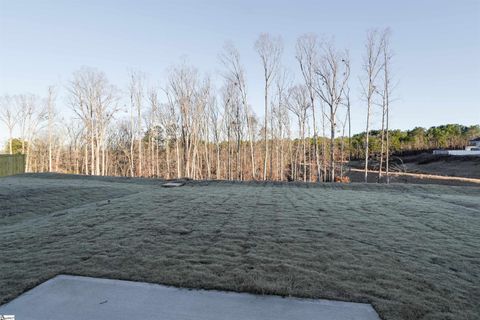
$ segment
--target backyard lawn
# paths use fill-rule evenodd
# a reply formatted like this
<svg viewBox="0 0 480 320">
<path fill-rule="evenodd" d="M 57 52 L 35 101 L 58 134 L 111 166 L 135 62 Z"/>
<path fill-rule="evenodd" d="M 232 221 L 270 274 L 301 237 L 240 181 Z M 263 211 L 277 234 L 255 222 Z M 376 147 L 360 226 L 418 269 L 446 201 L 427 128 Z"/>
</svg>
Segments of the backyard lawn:
<svg viewBox="0 0 480 320">
<path fill-rule="evenodd" d="M 383 319 L 480 319 L 480 187 L 471 186 L 348 184 L 318 184 L 206 182 L 190 181 L 178 188 L 162 188 L 162 180 L 87 177 L 49 174 L 34 174 L 0 178 L 0 304 L 7 302 L 25 291 L 58 274 L 70 274 L 151 282 L 193 288 L 215 289 L 290 296 L 331 299 L 371 303 Z"/>
</svg>

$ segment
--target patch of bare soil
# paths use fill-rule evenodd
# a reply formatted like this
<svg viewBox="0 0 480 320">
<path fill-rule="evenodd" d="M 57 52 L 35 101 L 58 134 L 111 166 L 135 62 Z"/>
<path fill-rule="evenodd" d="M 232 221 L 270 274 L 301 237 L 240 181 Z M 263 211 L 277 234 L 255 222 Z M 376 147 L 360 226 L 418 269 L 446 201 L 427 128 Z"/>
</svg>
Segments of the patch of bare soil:
<svg viewBox="0 0 480 320">
<path fill-rule="evenodd" d="M 480 179 L 480 157 L 476 156 L 453 156 L 435 155 L 428 153 L 421 153 L 423 154 L 404 156 L 392 156 L 390 164 L 390 172 L 399 172 L 456 177 Z M 396 183 L 423 184 L 437 184 L 458 186 L 473 185 L 479 184 L 464 181 L 439 179 L 432 179 L 423 177 L 401 176 L 391 176 L 390 181 Z M 348 172 L 347 174 L 350 178 L 352 182 L 364 182 L 364 174 L 360 172 Z M 349 166 L 355 169 L 364 169 L 364 161 L 350 161 Z M 378 171 L 379 167 L 378 161 L 370 160 L 368 169 Z M 377 182 L 379 174 L 372 172 L 369 175 L 369 182 Z"/>
<path fill-rule="evenodd" d="M 416 172 L 448 176 L 452 176 L 472 178 L 480 178 L 480 156 L 454 156 L 436 155 L 423 153 L 419 155 L 404 157 L 403 161 L 408 172 Z"/>
</svg>

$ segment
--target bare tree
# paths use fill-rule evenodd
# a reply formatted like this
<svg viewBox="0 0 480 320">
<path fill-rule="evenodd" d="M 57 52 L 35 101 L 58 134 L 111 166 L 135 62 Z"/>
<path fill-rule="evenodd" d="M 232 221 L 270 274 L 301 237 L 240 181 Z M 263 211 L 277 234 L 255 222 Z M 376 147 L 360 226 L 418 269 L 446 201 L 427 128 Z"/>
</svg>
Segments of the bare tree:
<svg viewBox="0 0 480 320">
<path fill-rule="evenodd" d="M 302 178 L 306 183 L 307 179 L 307 172 L 306 149 L 306 141 L 305 137 L 307 116 L 308 116 L 308 111 L 311 107 L 309 97 L 308 89 L 303 85 L 296 85 L 290 89 L 289 94 L 288 108 L 297 118 L 299 130 L 299 136 L 302 142 L 302 163 L 298 166 L 298 160 L 294 163 L 295 168 L 294 172 L 298 172 L 298 169 L 303 170 Z"/>
<path fill-rule="evenodd" d="M 278 69 L 281 55 L 283 48 L 281 37 L 275 38 L 266 33 L 260 35 L 255 44 L 256 50 L 260 57 L 262 64 L 264 76 L 264 153 L 263 176 L 263 180 L 267 180 L 268 144 L 268 90 Z"/>
<path fill-rule="evenodd" d="M 382 63 L 381 58 L 382 50 L 381 39 L 378 30 L 372 30 L 367 33 L 366 48 L 366 55 L 364 58 L 364 69 L 366 74 L 366 78 L 363 84 L 363 91 L 366 99 L 367 105 L 366 130 L 365 147 L 365 165 L 364 176 L 365 182 L 368 182 L 368 171 L 369 149 L 370 118 L 371 116 L 372 106 L 374 103 L 374 96 L 377 92 L 378 80 L 378 76 L 382 69 Z"/>
<path fill-rule="evenodd" d="M 80 167 L 81 155 L 81 142 L 82 134 L 84 130 L 84 127 L 80 121 L 73 119 L 66 124 L 67 137 L 68 143 L 68 149 L 69 147 L 68 154 L 69 158 L 68 165 L 66 171 L 68 172 L 72 172 L 79 175 L 81 171 Z"/>
<path fill-rule="evenodd" d="M 0 102 L 0 119 L 9 129 L 8 151 L 15 152 L 12 141 L 17 132 L 22 142 L 22 152 L 27 155 L 27 170 L 70 172 L 100 175 L 124 175 L 173 178 L 187 177 L 195 179 L 274 180 L 333 181 L 338 173 L 343 177 L 347 154 L 352 158 L 351 114 L 350 91 L 348 85 L 350 64 L 347 52 L 337 51 L 331 43 L 318 41 L 315 35 L 303 35 L 297 40 L 295 57 L 301 71 L 302 83 L 292 87 L 286 72 L 281 66 L 282 43 L 280 39 L 263 33 L 254 44 L 263 66 L 264 119 L 258 119 L 249 103 L 246 76 L 238 50 L 232 45 L 226 45 L 220 56 L 223 81 L 218 91 L 214 82 L 197 71 L 193 66 L 182 64 L 171 69 L 161 92 L 156 89 L 145 90 L 145 76 L 139 72 L 129 73 L 130 82 L 124 98 L 130 109 L 125 105 L 125 113 L 113 121 L 120 95 L 103 73 L 91 68 L 83 68 L 75 72 L 67 87 L 70 106 L 76 115 L 72 121 L 63 118 L 60 109 L 56 121 L 55 100 L 57 90 L 50 87 L 45 100 L 28 94 L 2 98 Z M 372 112 L 381 106 L 382 114 L 381 147 L 375 147 L 375 153 L 380 148 L 380 178 L 383 173 L 384 163 L 388 181 L 390 140 L 389 133 L 389 112 L 391 88 L 390 67 L 391 54 L 388 34 L 370 31 L 367 38 L 367 53 L 364 59 L 364 96 L 367 103 L 367 120 L 365 180 L 368 174 L 369 144 Z M 361 156 L 363 147 L 355 147 L 356 156 Z M 346 135 L 348 125 L 348 151 Z"/>
<path fill-rule="evenodd" d="M 390 152 L 389 129 L 390 96 L 392 88 L 390 74 L 390 66 L 392 57 L 392 53 L 390 47 L 390 29 L 386 28 L 384 31 L 382 37 L 382 45 L 383 67 L 383 86 L 381 94 L 382 98 L 382 139 L 381 156 L 379 176 L 381 179 L 383 157 L 384 155 L 384 137 L 385 139 L 385 156 L 386 164 L 385 162 L 386 182 L 388 185 L 389 181 L 389 158 Z"/>
<path fill-rule="evenodd" d="M 97 159 L 96 165 L 97 175 L 105 175 L 107 167 L 106 166 L 106 136 L 108 127 L 116 112 L 119 110 L 118 105 L 118 97 L 116 88 L 108 84 L 105 77 L 105 82 L 99 87 L 96 107 L 95 111 L 97 135 Z"/>
<path fill-rule="evenodd" d="M 243 110 L 248 130 L 251 164 L 251 171 L 252 179 L 255 181 L 256 177 L 255 152 L 254 147 L 255 134 L 254 127 L 252 122 L 253 118 L 247 100 L 247 90 L 246 86 L 245 73 L 240 61 L 240 56 L 236 48 L 230 44 L 226 44 L 224 47 L 224 53 L 219 57 L 226 70 L 224 77 L 233 84 L 238 91 Z"/>
<path fill-rule="evenodd" d="M 195 171 L 194 177 L 200 176 L 200 178 L 204 178 L 211 179 L 212 173 L 212 163 L 213 163 L 209 145 L 212 140 L 211 138 L 210 113 L 212 110 L 214 103 L 214 96 L 211 94 L 212 92 L 211 82 L 209 77 L 205 77 L 198 89 L 195 99 L 194 124 L 196 129 L 195 140 L 193 148 L 195 163 L 193 167 Z M 202 167 L 206 168 L 204 177 Z M 203 146 L 203 158 L 201 154 L 202 150 L 200 150 Z"/>
<path fill-rule="evenodd" d="M 318 58 L 319 45 L 317 36 L 313 34 L 306 34 L 297 39 L 296 50 L 296 58 L 299 64 L 302 75 L 309 94 L 310 102 L 312 109 L 313 132 L 314 144 L 314 152 L 317 175 L 317 181 L 320 181 L 321 177 L 322 176 L 318 143 L 318 137 L 315 100 L 315 79 L 316 77 L 315 72 L 318 68 L 319 56 Z"/>
<path fill-rule="evenodd" d="M 46 116 L 46 108 L 44 108 L 38 96 L 30 94 L 23 94 L 13 98 L 16 102 L 18 113 L 18 123 L 20 124 L 20 128 L 22 148 L 22 153 L 26 155 L 26 172 L 30 171 L 30 161 L 31 163 L 30 155 L 37 131 L 40 129 L 40 126 Z"/>
<path fill-rule="evenodd" d="M 348 121 L 349 113 L 347 112 L 346 111 L 344 120 L 340 122 L 342 130 L 340 150 L 340 181 L 343 181 L 344 175 L 344 170 L 345 154 L 344 150 L 345 148 L 345 129 L 347 125 Z"/>
<path fill-rule="evenodd" d="M 14 104 L 13 99 L 9 96 L 5 96 L 1 99 L 0 112 L 0 119 L 6 126 L 8 130 L 9 134 L 9 138 L 8 142 L 9 146 L 9 153 L 13 155 L 13 148 L 12 144 L 13 140 L 13 131 L 19 120 L 18 115 L 18 111 Z"/>
<path fill-rule="evenodd" d="M 164 142 L 165 150 L 166 174 L 166 178 L 169 179 L 171 178 L 172 170 L 172 163 L 171 146 L 172 142 L 175 143 L 176 169 L 176 174 L 177 178 L 181 177 L 180 159 L 179 148 L 178 127 L 179 119 L 178 114 L 175 108 L 175 104 L 168 93 L 168 88 L 164 90 L 168 100 L 168 103 L 161 104 L 160 113 L 160 122 L 163 129 L 165 133 L 165 144 Z"/>
<path fill-rule="evenodd" d="M 272 131 L 276 126 L 277 134 L 276 152 L 277 178 L 279 180 L 284 180 L 285 176 L 284 172 L 285 162 L 285 141 L 284 141 L 290 125 L 287 105 L 289 97 L 288 93 L 289 81 L 289 74 L 286 69 L 280 70 L 276 79 L 276 94 L 272 109 L 272 119 L 276 119 L 271 123 L 276 125 L 272 127 Z"/>
<path fill-rule="evenodd" d="M 48 87 L 47 104 L 47 109 L 48 131 L 48 156 L 49 172 L 52 172 L 52 145 L 53 135 L 55 116 L 55 97 L 56 99 L 55 91 L 53 86 Z"/>
<path fill-rule="evenodd" d="M 157 89 L 151 87 L 148 94 L 148 98 L 150 105 L 149 113 L 145 120 L 147 128 L 148 136 L 148 154 L 149 176 L 153 177 L 157 175 L 156 165 L 158 162 L 158 144 L 159 135 L 160 137 L 159 113 L 160 102 L 159 101 Z"/>
<path fill-rule="evenodd" d="M 320 58 L 320 62 L 315 72 L 319 78 L 315 89 L 321 100 L 327 105 L 330 113 L 326 116 L 330 124 L 330 139 L 329 162 L 329 181 L 335 182 L 335 135 L 337 123 L 337 112 L 343 98 L 350 72 L 350 66 L 348 52 L 341 53 L 336 50 L 332 43 L 325 43 L 322 47 L 322 54 Z"/>
<path fill-rule="evenodd" d="M 241 142 L 243 137 L 244 123 L 246 119 L 246 115 L 244 114 L 239 90 L 237 88 L 236 84 L 228 78 L 225 79 L 225 84 L 222 90 L 223 118 L 223 123 L 227 141 L 227 158 L 226 175 L 227 179 L 233 179 L 234 155 L 236 159 L 235 163 L 236 163 L 235 175 L 237 179 L 240 179 L 241 161 Z"/>
<path fill-rule="evenodd" d="M 352 148 L 351 137 L 352 139 L 351 132 L 351 111 L 350 92 L 350 88 L 348 84 L 348 82 L 344 91 L 344 95 L 343 104 L 345 105 L 346 109 L 346 114 L 348 126 L 348 151 L 349 149 L 348 161 L 350 161 L 352 156 Z"/>
<path fill-rule="evenodd" d="M 221 141 L 222 117 L 217 101 L 215 96 L 211 95 L 210 100 L 208 104 L 209 108 L 208 113 L 208 126 L 212 128 L 212 135 L 213 141 L 215 148 L 215 176 L 216 180 L 221 179 L 221 163 L 220 159 L 221 145 L 220 147 Z"/>
<path fill-rule="evenodd" d="M 90 174 L 100 175 L 104 171 L 105 161 L 105 135 L 108 124 L 118 109 L 117 104 L 118 97 L 116 88 L 109 84 L 105 74 L 94 69 L 84 67 L 75 73 L 68 89 L 70 94 L 70 104 L 73 110 L 84 123 L 87 130 L 87 136 L 90 146 Z M 86 174 L 88 174 L 88 152 L 85 151 Z M 102 171 L 99 169 L 102 165 Z M 99 155 L 101 150 L 102 156 Z"/>
<path fill-rule="evenodd" d="M 192 172 L 194 160 L 192 154 L 192 150 L 197 128 L 195 125 L 195 102 L 198 79 L 198 73 L 195 68 L 182 64 L 181 66 L 174 68 L 170 74 L 168 82 L 169 86 L 168 90 L 170 102 L 178 111 L 179 118 L 179 126 L 182 152 L 181 175 L 185 177 L 192 177 Z M 180 149 L 177 148 L 177 155 L 179 156 Z M 181 159 L 177 157 L 178 163 Z M 176 146 L 180 146 L 179 141 Z"/>
<path fill-rule="evenodd" d="M 131 148 L 131 152 L 132 168 L 133 164 L 134 155 L 133 157 L 135 139 L 137 140 L 138 164 L 137 175 L 142 177 L 142 167 L 143 163 L 142 154 L 143 135 L 142 124 L 142 114 L 144 91 L 144 85 L 145 75 L 138 71 L 130 71 L 130 83 L 129 88 L 131 108 L 132 142 Z M 132 177 L 134 174 L 132 169 L 132 171 Z"/>
<path fill-rule="evenodd" d="M 34 116 L 35 111 L 38 98 L 31 94 L 22 94 L 14 97 L 14 102 L 18 111 L 18 123 L 20 127 L 20 134 L 22 146 L 22 154 L 26 154 L 26 149 L 28 130 L 31 122 Z"/>
</svg>

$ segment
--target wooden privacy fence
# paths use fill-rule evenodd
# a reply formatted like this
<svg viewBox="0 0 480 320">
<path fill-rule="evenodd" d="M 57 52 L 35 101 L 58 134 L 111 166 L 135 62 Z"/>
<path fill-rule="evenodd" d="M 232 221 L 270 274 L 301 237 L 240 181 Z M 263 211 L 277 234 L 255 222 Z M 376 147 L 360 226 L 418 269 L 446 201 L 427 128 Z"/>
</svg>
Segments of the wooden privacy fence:
<svg viewBox="0 0 480 320">
<path fill-rule="evenodd" d="M 0 176 L 5 176 L 23 173 L 25 173 L 26 156 L 21 154 L 17 154 L 13 155 L 0 155 Z"/>
</svg>

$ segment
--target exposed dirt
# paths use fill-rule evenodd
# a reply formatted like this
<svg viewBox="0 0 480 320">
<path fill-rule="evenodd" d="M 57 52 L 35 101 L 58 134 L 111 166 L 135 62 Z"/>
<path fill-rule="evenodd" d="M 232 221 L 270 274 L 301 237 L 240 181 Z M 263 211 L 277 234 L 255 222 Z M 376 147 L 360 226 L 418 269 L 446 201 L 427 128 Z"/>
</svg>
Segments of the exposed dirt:
<svg viewBox="0 0 480 320">
<path fill-rule="evenodd" d="M 441 156 L 430 154 L 419 154 L 421 155 L 414 156 L 402 157 L 408 172 L 418 172 L 449 176 L 453 176 L 473 178 L 480 178 L 480 156 Z"/>
<path fill-rule="evenodd" d="M 476 156 L 451 156 L 435 155 L 427 153 L 397 157 L 392 155 L 391 168 L 391 172 L 402 172 L 448 176 L 480 179 L 480 157 Z M 398 183 L 429 184 L 456 185 L 460 186 L 465 185 L 475 185 L 471 183 L 452 180 L 443 180 L 420 178 L 402 176 L 394 177 L 392 176 L 390 181 Z M 364 176 L 362 173 L 354 172 L 349 172 L 350 179 L 354 182 L 364 182 Z M 364 168 L 364 161 L 351 161 L 349 165 L 353 168 L 360 169 Z M 372 170 L 378 170 L 379 166 L 377 161 L 371 161 L 369 167 Z M 378 174 L 372 173 L 369 178 L 370 183 L 378 181 Z"/>
</svg>

